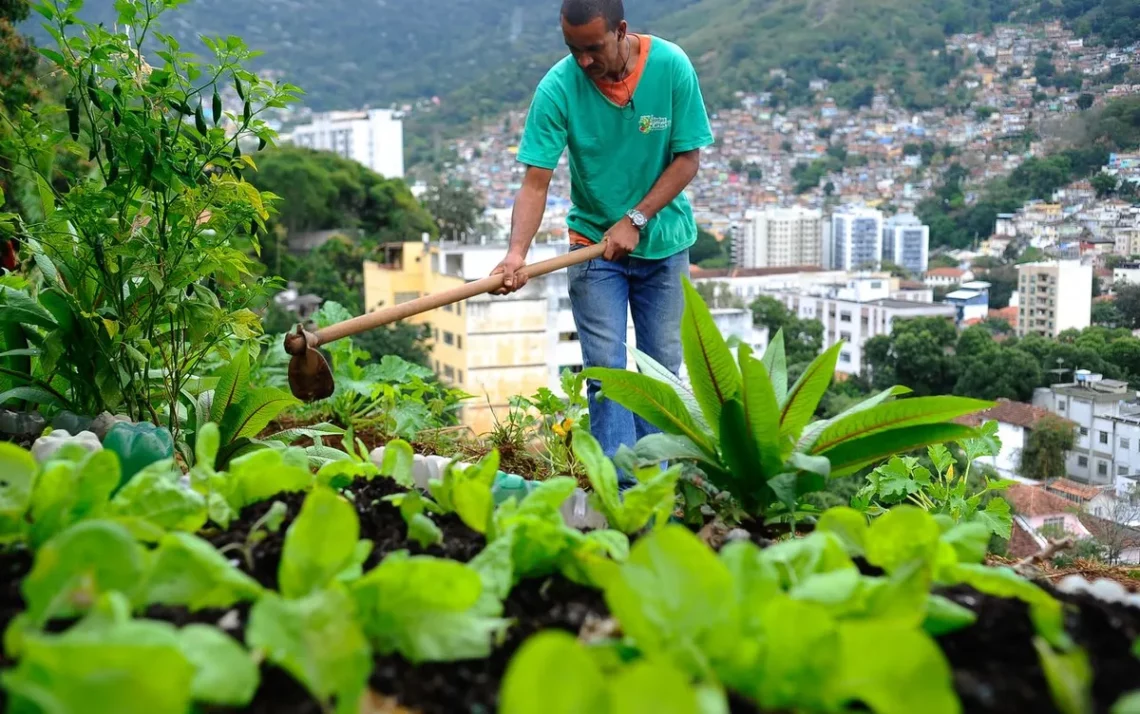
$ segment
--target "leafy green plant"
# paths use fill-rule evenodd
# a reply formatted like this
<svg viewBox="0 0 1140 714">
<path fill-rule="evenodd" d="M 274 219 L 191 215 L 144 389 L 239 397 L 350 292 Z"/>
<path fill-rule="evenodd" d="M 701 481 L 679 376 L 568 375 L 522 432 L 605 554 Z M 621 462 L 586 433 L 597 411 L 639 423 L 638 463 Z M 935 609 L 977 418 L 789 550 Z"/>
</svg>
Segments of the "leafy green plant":
<svg viewBox="0 0 1140 714">
<path fill-rule="evenodd" d="M 237 38 L 203 38 L 211 62 L 201 63 L 158 29 L 159 16 L 172 5 L 151 0 L 124 0 L 116 4 L 116 24 L 90 24 L 81 17 L 82 2 L 39 0 L 34 5 L 54 43 L 40 48 L 67 92 L 65 106 L 40 115 L 28 109 L 6 118 L 19 170 L 38 188 L 42 219 L 15 227 L 37 270 L 35 292 L 6 289 L 0 299 L 0 323 L 20 326 L 21 336 L 6 330 L 0 353 L 15 349 L 32 359 L 28 369 L 5 368 L 5 375 L 21 385 L 0 396 L 0 403 L 16 398 L 87 414 L 122 411 L 166 425 L 177 435 L 179 397 L 206 357 L 229 339 L 250 340 L 261 331 L 255 309 L 266 299 L 266 282 L 255 279 L 251 253 L 259 248 L 256 232 L 264 229 L 273 195 L 259 191 L 241 177 L 242 171 L 256 166 L 248 144 L 267 145 L 276 135 L 262 117 L 264 110 L 284 108 L 299 91 L 290 85 L 263 81 L 242 67 L 254 54 Z M 91 169 L 57 182 L 53 161 L 59 147 L 88 158 Z M 227 84 L 241 96 L 241 106 L 226 111 L 220 95 Z"/>
<path fill-rule="evenodd" d="M 249 531 L 244 541 L 227 545 L 219 549 L 220 553 L 224 554 L 231 551 L 236 551 L 241 554 L 248 570 L 254 570 L 253 553 L 254 547 L 265 539 L 269 534 L 278 532 L 288 514 L 287 506 L 282 501 L 274 501 L 271 505 L 269 510 L 250 526 Z"/>
<path fill-rule="evenodd" d="M 455 513 L 470 528 L 479 533 L 486 534 L 490 528 L 494 505 L 492 488 L 499 464 L 499 452 L 494 450 L 477 463 L 464 467 L 453 460 L 445 469 L 441 479 L 429 481 L 428 489 L 442 513 Z"/>
<path fill-rule="evenodd" d="M 623 493 L 619 492 L 617 472 L 613 462 L 605 456 L 598 442 L 589 433 L 579 429 L 573 432 L 573 451 L 584 466 L 593 491 L 591 495 L 591 504 L 604 515 L 612 528 L 627 534 L 634 534 L 646 527 L 651 521 L 658 526 L 664 523 L 671 516 L 676 500 L 676 487 L 682 471 L 682 465 L 676 465 L 665 472 L 656 466 L 635 469 L 631 472 L 639 480 L 637 484 Z"/>
<path fill-rule="evenodd" d="M 928 447 L 927 454 L 934 469 L 933 473 L 915 458 L 895 456 L 868 475 L 868 483 L 853 499 L 853 507 L 873 515 L 881 515 L 892 505 L 907 501 L 930 512 L 948 515 L 956 522 L 981 522 L 995 535 L 1008 540 L 1011 532 L 1012 518 L 1010 504 L 1001 497 L 993 496 L 982 506 L 985 497 L 1007 489 L 1013 482 L 1001 480 L 995 481 L 984 475 L 982 486 L 974 488 L 970 480 L 973 463 L 980 457 L 997 455 L 1002 447 L 997 437 L 997 423 L 991 421 L 983 426 L 978 436 L 958 441 L 967 465 L 961 474 L 955 474 L 955 459 L 945 445 L 939 444 Z"/>
<path fill-rule="evenodd" d="M 908 392 L 904 387 L 891 388 L 829 420 L 810 422 L 831 381 L 842 344 L 838 343 L 814 360 L 789 390 L 782 333 L 775 336 L 762 360 L 754 358 L 748 345 L 740 345 L 736 360 L 696 291 L 685 279 L 685 306 L 682 324 L 682 342 L 691 388 L 644 354 L 637 354 L 639 374 L 616 369 L 591 368 L 583 373 L 601 384 L 601 395 L 630 409 L 663 432 L 646 437 L 637 447 L 638 455 L 646 461 L 691 461 L 698 464 L 716 489 L 730 492 L 748 513 L 760 518 L 795 517 L 802 495 L 823 489 L 827 478 L 848 475 L 897 453 L 974 435 L 974 430 L 947 421 L 991 406 L 989 402 L 953 397 L 895 398 Z"/>
<path fill-rule="evenodd" d="M 581 373 L 574 373 L 568 368 L 563 370 L 561 377 L 561 386 L 566 397 L 560 397 L 544 386 L 531 396 L 518 398 L 518 404 L 536 412 L 538 421 L 534 425 L 542 445 L 540 454 L 551 474 L 582 479 L 585 475 L 585 470 L 578 460 L 571 446 L 573 430 L 577 428 L 589 432 L 589 419 L 588 404 L 584 392 L 585 380 Z"/>
</svg>

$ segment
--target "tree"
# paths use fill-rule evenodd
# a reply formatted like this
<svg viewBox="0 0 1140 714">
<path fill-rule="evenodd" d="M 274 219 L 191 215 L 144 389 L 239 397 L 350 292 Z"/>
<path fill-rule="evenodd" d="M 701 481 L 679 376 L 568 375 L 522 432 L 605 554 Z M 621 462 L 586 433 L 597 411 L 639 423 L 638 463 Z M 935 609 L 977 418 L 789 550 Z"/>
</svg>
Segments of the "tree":
<svg viewBox="0 0 1140 714">
<path fill-rule="evenodd" d="M 848 102 L 848 106 L 851 110 L 856 111 L 860 109 L 871 105 L 875 95 L 875 89 L 873 85 L 868 84 L 854 94 Z"/>
<path fill-rule="evenodd" d="M 1124 551 L 1137 546 L 1140 542 L 1140 531 L 1127 525 L 1140 520 L 1140 487 L 1134 485 L 1124 493 L 1118 494 L 1113 491 L 1107 491 L 1108 505 L 1102 513 L 1083 516 L 1081 520 L 1089 529 L 1103 549 L 1103 559 L 1109 564 L 1118 564 Z"/>
<path fill-rule="evenodd" d="M 1083 93 L 1079 95 L 1077 102 L 1078 108 L 1083 111 L 1087 110 L 1092 107 L 1094 100 L 1094 95 L 1087 93 Z"/>
<path fill-rule="evenodd" d="M 1123 317 L 1116 307 L 1114 303 L 1110 301 L 1093 302 L 1091 313 L 1091 318 L 1092 324 L 1113 328 L 1118 327 L 1123 321 Z"/>
<path fill-rule="evenodd" d="M 1038 480 L 1062 477 L 1066 474 L 1065 455 L 1076 444 L 1076 424 L 1054 415 L 1048 415 L 1039 420 L 1026 435 L 1025 444 L 1020 455 L 1018 471 L 1021 476 Z"/>
<path fill-rule="evenodd" d="M 695 285 L 698 293 L 710 309 L 742 309 L 746 307 L 742 298 L 732 292 L 731 287 L 728 283 L 716 281 L 702 281 Z"/>
<path fill-rule="evenodd" d="M 690 263 L 703 266 L 706 261 L 726 258 L 725 242 L 717 239 L 715 235 L 703 229 L 698 229 L 697 242 L 689 249 L 689 257 Z"/>
<path fill-rule="evenodd" d="M 424 196 L 423 205 L 434 218 L 439 229 L 440 235 L 449 240 L 458 240 L 465 235 L 474 235 L 477 224 L 485 208 L 481 198 L 467 182 L 437 180 L 430 185 Z"/>
<path fill-rule="evenodd" d="M 1042 372 L 1039 363 L 1029 354 L 1020 350 L 995 345 L 993 350 L 983 355 L 963 360 L 957 367 L 958 376 L 953 393 L 957 395 L 989 400 L 1004 398 L 1025 402 L 1031 401 L 1035 388 L 1041 384 Z"/>
<path fill-rule="evenodd" d="M 1140 328 L 1140 284 L 1126 283 L 1115 287 L 1115 295 L 1114 304 L 1122 319 L 1118 326 L 1134 329 Z"/>
<path fill-rule="evenodd" d="M 1119 182 L 1116 176 L 1103 171 L 1091 177 L 1090 182 L 1095 191 L 1098 198 L 1104 199 L 1116 193 Z"/>
<path fill-rule="evenodd" d="M 799 318 L 777 299 L 767 296 L 760 296 L 751 305 L 754 325 L 769 328 L 769 339 L 773 339 L 779 331 L 783 330 L 787 363 L 791 365 L 800 365 L 809 362 L 819 354 L 823 347 L 823 325 L 817 320 L 804 320 Z"/>
</svg>

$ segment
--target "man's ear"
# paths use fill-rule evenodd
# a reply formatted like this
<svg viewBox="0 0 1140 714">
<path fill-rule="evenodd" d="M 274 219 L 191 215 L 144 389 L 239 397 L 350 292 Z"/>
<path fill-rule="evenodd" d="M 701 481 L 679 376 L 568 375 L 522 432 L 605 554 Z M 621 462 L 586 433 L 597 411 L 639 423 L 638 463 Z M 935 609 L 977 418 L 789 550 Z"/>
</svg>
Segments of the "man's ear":
<svg viewBox="0 0 1140 714">
<path fill-rule="evenodd" d="M 626 20 L 621 20 L 619 24 L 615 30 L 617 37 L 618 41 L 624 40 L 628 32 L 628 24 Z"/>
</svg>

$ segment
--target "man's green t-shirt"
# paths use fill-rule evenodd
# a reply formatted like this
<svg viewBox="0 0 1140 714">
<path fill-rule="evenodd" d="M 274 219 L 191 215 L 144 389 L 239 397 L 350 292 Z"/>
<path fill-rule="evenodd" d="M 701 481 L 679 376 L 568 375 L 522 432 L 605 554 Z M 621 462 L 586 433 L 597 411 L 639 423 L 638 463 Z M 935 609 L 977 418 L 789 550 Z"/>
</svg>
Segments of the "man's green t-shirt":
<svg viewBox="0 0 1140 714">
<path fill-rule="evenodd" d="M 555 170 L 563 151 L 569 149 L 572 208 L 567 219 L 570 229 L 596 242 L 644 198 L 677 154 L 712 145 L 713 137 L 696 73 L 684 50 L 672 43 L 652 36 L 641 78 L 634 90 L 631 103 L 623 107 L 612 102 L 579 67 L 572 56 L 567 56 L 550 70 L 538 86 L 528 116 L 518 155 L 520 163 Z M 649 259 L 663 259 L 689 248 L 696 241 L 697 231 L 691 205 L 683 192 L 647 223 L 634 256 Z"/>
</svg>

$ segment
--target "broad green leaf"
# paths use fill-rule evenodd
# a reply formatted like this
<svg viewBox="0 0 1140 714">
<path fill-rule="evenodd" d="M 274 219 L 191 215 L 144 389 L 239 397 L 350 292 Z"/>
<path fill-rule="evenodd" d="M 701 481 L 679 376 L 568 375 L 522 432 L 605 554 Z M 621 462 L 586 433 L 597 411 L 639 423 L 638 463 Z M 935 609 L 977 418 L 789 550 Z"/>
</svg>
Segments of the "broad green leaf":
<svg viewBox="0 0 1140 714">
<path fill-rule="evenodd" d="M 774 393 L 779 403 L 783 404 L 787 398 L 788 380 L 784 334 L 781 328 L 770 341 L 762 360 L 764 366 L 772 381 Z"/>
<path fill-rule="evenodd" d="M 622 496 L 622 502 L 614 515 L 617 522 L 609 522 L 612 527 L 626 534 L 634 534 L 651 522 L 660 525 L 667 521 L 673 510 L 676 500 L 676 486 L 682 474 L 682 467 L 678 465 L 659 473 L 648 480 L 626 490 Z"/>
<path fill-rule="evenodd" d="M 681 338 L 685 361 L 694 394 L 708 423 L 712 426 L 715 437 L 720 437 L 721 407 L 725 401 L 740 397 L 741 375 L 726 343 L 703 300 L 688 279 L 683 279 L 685 302 L 681 326 Z"/>
<path fill-rule="evenodd" d="M 599 443 L 589 432 L 577 428 L 573 433 L 571 445 L 574 454 L 585 469 L 587 477 L 592 488 L 591 502 L 607 519 L 611 526 L 622 529 L 616 522 L 616 515 L 621 507 L 621 498 L 616 470 L 611 460 L 605 456 Z"/>
<path fill-rule="evenodd" d="M 269 592 L 253 606 L 246 632 L 246 644 L 253 650 L 263 652 L 267 660 L 290 673 L 327 709 L 334 698 L 341 702 L 356 702 L 364 691 L 373 665 L 369 644 L 354 616 L 352 599 L 341 588 L 320 590 L 300 600 L 287 600 Z"/>
<path fill-rule="evenodd" d="M 665 661 L 640 660 L 621 670 L 609 681 L 610 711 L 625 714 L 703 714 L 697 692 L 683 674 Z M 535 710 L 546 712 L 547 708 Z"/>
<path fill-rule="evenodd" d="M 195 468 L 204 469 L 208 472 L 212 472 L 221 443 L 220 438 L 220 431 L 218 425 L 213 422 L 209 422 L 199 427 L 195 440 Z"/>
<path fill-rule="evenodd" d="M 618 564 L 628 560 L 630 550 L 629 539 L 624 533 L 614 530 L 595 530 L 586 534 L 584 538 L 578 539 L 572 549 L 562 558 L 561 569 L 562 574 L 573 582 L 586 586 L 601 589 L 616 575 Z"/>
<path fill-rule="evenodd" d="M 838 666 L 822 681 L 824 696 L 832 711 L 838 711 L 850 703 L 859 702 L 878 714 L 958 714 L 962 708 L 954 690 L 952 672 L 943 654 L 929 635 L 909 627 L 869 620 L 841 622 L 839 626 Z"/>
<path fill-rule="evenodd" d="M 302 438 L 319 439 L 336 436 L 344 436 L 347 430 L 329 423 L 322 423 L 306 427 L 298 427 L 275 433 L 266 437 L 262 441 L 276 441 L 286 445 L 290 445 Z"/>
<path fill-rule="evenodd" d="M 22 533 L 24 528 L 24 517 L 31 505 L 38 467 L 30 452 L 8 443 L 0 443 L 0 511 L 0 541 L 11 539 Z"/>
<path fill-rule="evenodd" d="M 587 649 L 568 633 L 557 630 L 547 630 L 528 639 L 512 658 L 503 679 L 500 692 L 500 714 L 570 714 L 603 713 L 607 711 L 607 681 L 600 668 Z"/>
<path fill-rule="evenodd" d="M 357 478 L 364 478 L 369 479 L 379 475 L 379 470 L 372 462 L 362 461 L 356 461 L 349 458 L 325 463 L 318 471 L 315 481 L 316 484 L 336 489 L 348 488 Z"/>
<path fill-rule="evenodd" d="M 116 625 L 93 627 L 77 626 L 60 635 L 33 633 L 25 637 L 18 666 L 2 674 L 2 683 L 9 696 L 9 711 L 75 714 L 183 714 L 190 710 L 195 668 L 180 650 L 174 628 L 163 622 L 129 621 Z"/>
<path fill-rule="evenodd" d="M 205 525 L 207 518 L 207 507 L 205 497 L 180 483 L 180 474 L 168 468 L 156 467 L 152 465 L 137 474 L 115 494 L 107 513 L 113 516 L 140 518 L 164 529 L 195 532 Z"/>
<path fill-rule="evenodd" d="M 162 538 L 154 555 L 154 562 L 146 578 L 144 589 L 146 603 L 186 607 L 192 611 L 227 608 L 243 601 L 255 601 L 262 595 L 263 589 L 259 584 L 232 564 L 208 542 L 188 533 L 169 533 Z"/>
<path fill-rule="evenodd" d="M 798 440 L 804 428 L 810 421 L 820 401 L 830 385 L 835 373 L 835 368 L 843 343 L 837 343 L 813 360 L 790 391 L 780 414 L 780 434 Z"/>
<path fill-rule="evenodd" d="M 330 489 L 318 488 L 307 496 L 298 515 L 286 532 L 279 570 L 279 590 L 284 597 L 292 599 L 303 597 L 324 587 L 350 563 L 360 534 L 360 524 L 355 508 L 342 497 Z"/>
<path fill-rule="evenodd" d="M 687 437 L 711 458 L 716 459 L 716 453 L 707 434 L 702 432 L 689 414 L 677 394 L 665 384 L 646 376 L 619 369 L 589 368 L 582 373 L 588 379 L 595 379 L 601 384 L 600 395 L 628 409 L 665 433 Z"/>
<path fill-rule="evenodd" d="M 977 511 L 974 515 L 975 521 L 985 526 L 989 532 L 1002 538 L 1009 539 L 1011 534 L 1012 524 L 1012 516 L 1010 504 L 1005 499 L 998 497 L 994 497 L 989 501 L 984 509 Z"/>
<path fill-rule="evenodd" d="M 986 456 L 995 457 L 1001 452 L 1001 443 L 998 433 L 999 426 L 997 421 L 992 420 L 982 424 L 978 429 L 977 437 L 962 440 L 961 444 L 966 460 L 971 463 L 979 458 Z"/>
<path fill-rule="evenodd" d="M 1085 714 L 1094 711 L 1092 693 L 1093 674 L 1087 653 L 1079 647 L 1063 653 L 1057 652 L 1043 637 L 1036 637 L 1033 642 L 1054 702 L 1061 714 Z"/>
<path fill-rule="evenodd" d="M 799 448 L 810 452 L 819 435 L 833 424 L 859 413 L 873 408 L 895 397 L 911 393 L 911 389 L 901 386 L 894 386 L 866 399 L 833 418 L 810 423 L 805 429 L 798 444 Z"/>
<path fill-rule="evenodd" d="M 763 471 L 771 476 L 780 470 L 782 446 L 780 435 L 780 405 L 769 375 L 762 362 L 752 357 L 750 348 L 743 343 L 739 349 L 740 370 L 742 377 L 742 393 L 745 418 L 749 432 L 758 449 Z"/>
<path fill-rule="evenodd" d="M 227 409 L 225 416 L 222 420 L 220 428 L 223 442 L 227 444 L 242 438 L 254 438 L 275 418 L 285 409 L 300 405 L 300 402 L 289 393 L 279 389 L 269 387 L 250 391 L 235 408 Z"/>
<path fill-rule="evenodd" d="M 1140 690 L 1125 695 L 1114 704 L 1110 714 L 1140 714 Z"/>
<path fill-rule="evenodd" d="M 508 596 L 514 583 L 511 553 L 513 545 L 513 537 L 507 536 L 496 540 L 486 545 L 483 550 L 468 563 L 468 567 L 478 573 L 482 582 L 484 592 L 502 600 Z"/>
<path fill-rule="evenodd" d="M 420 513 L 412 516 L 408 523 L 408 538 L 418 543 L 422 549 L 433 545 L 437 545 L 443 543 L 443 534 L 439 527 L 426 514 Z"/>
<path fill-rule="evenodd" d="M 739 613 L 734 599 L 724 596 L 733 589 L 732 578 L 727 568 L 697 537 L 682 526 L 667 525 L 640 539 L 633 548 L 629 559 L 605 586 L 605 600 L 611 612 L 621 624 L 625 634 L 633 638 L 643 651 L 656 653 L 668 658 L 689 675 L 707 674 L 712 659 L 734 647 L 738 633 Z"/>
<path fill-rule="evenodd" d="M 469 528 L 481 534 L 487 532 L 494 509 L 494 498 L 492 487 L 499 467 L 499 454 L 497 450 L 493 451 L 461 472 L 455 471 L 455 482 L 451 490 L 451 497 L 456 513 Z"/>
<path fill-rule="evenodd" d="M 405 441 L 397 439 L 387 443 L 384 448 L 381 470 L 381 475 L 391 478 L 398 484 L 408 489 L 415 488 L 415 483 L 413 474 L 414 462 L 414 453 L 411 446 Z"/>
<path fill-rule="evenodd" d="M 823 607 L 815 603 L 798 601 L 785 596 L 778 596 L 761 606 L 763 627 L 761 637 L 762 646 L 751 677 L 741 684 L 748 687 L 745 691 L 755 698 L 763 709 L 776 711 L 801 707 L 809 708 L 820 698 L 820 683 L 826 681 L 836 665 L 836 651 L 838 640 L 835 623 Z"/>
<path fill-rule="evenodd" d="M 390 556 L 351 586 L 359 618 L 369 638 L 380 653 L 398 652 L 411 662 L 448 661 L 487 657 L 490 653 L 495 636 L 507 623 L 483 609 L 489 602 L 500 610 L 497 600 L 488 601 L 483 596 L 483 581 L 479 573 L 462 563 L 422 556 L 412 557 Z"/>
<path fill-rule="evenodd" d="M 131 597 L 137 592 L 144 573 L 145 563 L 143 550 L 123 527 L 103 521 L 91 520 L 75 525 L 51 539 L 37 551 L 33 568 L 21 585 L 29 618 L 39 626 L 51 619 L 72 617 L 84 613 L 104 592 L 119 591 Z"/>
<path fill-rule="evenodd" d="M 178 631 L 178 645 L 184 656 L 196 668 L 191 687 L 194 700 L 203 703 L 227 706 L 244 707 L 252 701 L 260 682 L 258 666 L 244 647 L 237 641 L 217 628 L 198 624 L 190 624 Z"/>
<path fill-rule="evenodd" d="M 26 325 L 32 325 L 49 330 L 57 326 L 57 322 L 50 312 L 43 307 L 27 292 L 6 286 L 0 284 L 0 325 L 15 323 Z"/>
<path fill-rule="evenodd" d="M 67 406 L 54 394 L 42 388 L 33 386 L 19 386 L 0 393 L 0 406 L 10 402 L 23 401 L 28 401 L 40 406 L 46 406 L 63 407 Z"/>
<path fill-rule="evenodd" d="M 628 350 L 632 353 L 636 364 L 640 373 L 664 383 L 670 387 L 677 395 L 700 432 L 705 433 L 711 432 L 709 426 L 705 419 L 700 406 L 690 387 L 675 374 L 670 371 L 650 356 L 634 347 L 627 346 Z"/>
<path fill-rule="evenodd" d="M 744 405 L 737 399 L 732 399 L 721 406 L 720 445 L 723 463 L 731 473 L 732 479 L 729 484 L 716 484 L 723 489 L 725 485 L 733 495 L 747 504 L 753 504 L 759 494 L 764 492 L 766 482 L 776 475 L 764 472 L 760 454 L 746 418 Z M 756 506 L 762 509 L 767 503 L 761 503 Z"/>
<path fill-rule="evenodd" d="M 231 407 L 240 404 L 250 389 L 250 360 L 247 346 L 243 346 L 228 364 L 218 373 L 219 381 L 215 391 L 209 417 L 210 422 L 222 425 Z M 227 443 L 233 439 L 223 439 L 223 443 Z M 227 433 L 223 426 L 222 433 Z"/>
<path fill-rule="evenodd" d="M 909 398 L 885 403 L 870 409 L 860 411 L 832 422 L 820 435 L 812 447 L 812 453 L 824 452 L 850 440 L 889 430 L 912 426 L 947 422 L 961 416 L 984 410 L 993 406 L 993 402 L 950 396 L 935 396 Z"/>
<path fill-rule="evenodd" d="M 922 509 L 907 504 L 892 509 L 872 523 L 867 533 L 865 544 L 867 561 L 889 572 L 893 572 L 913 562 L 932 563 L 938 548 L 941 531 L 937 523 L 931 515 Z"/>
<path fill-rule="evenodd" d="M 936 637 L 951 633 L 973 625 L 977 619 L 977 615 L 972 611 L 940 595 L 930 594 L 927 599 L 927 608 L 922 628 L 929 634 Z"/>
<path fill-rule="evenodd" d="M 942 443 L 972 436 L 974 432 L 972 428 L 955 424 L 932 424 L 900 428 L 850 440 L 819 454 L 828 458 L 832 466 L 832 478 L 837 478 L 855 473 L 864 467 L 884 460 L 896 454 L 910 452 L 937 443 Z"/>
<path fill-rule="evenodd" d="M 955 459 L 944 444 L 935 444 L 928 447 L 928 455 L 939 474 L 945 474 L 948 468 L 955 463 Z"/>
<path fill-rule="evenodd" d="M 854 570 L 855 566 L 840 540 L 830 534 L 822 532 L 781 542 L 764 549 L 759 556 L 760 560 L 777 575 L 782 588 L 791 589 L 814 575 L 844 570 Z"/>
<path fill-rule="evenodd" d="M 703 451 L 687 437 L 670 434 L 654 433 L 644 437 L 634 446 L 634 451 L 638 459 L 643 462 L 695 461 L 707 463 L 709 459 L 709 455 Z"/>
<path fill-rule="evenodd" d="M 980 563 L 984 560 L 987 553 L 991 535 L 990 529 L 983 523 L 974 522 L 958 524 L 941 536 L 942 541 L 950 545 L 954 548 L 958 561 L 964 563 Z"/>
<path fill-rule="evenodd" d="M 280 494 L 307 490 L 313 482 L 313 476 L 307 466 L 291 462 L 280 452 L 272 449 L 263 449 L 238 458 L 232 461 L 229 468 L 229 480 L 232 484 L 232 490 L 228 495 L 228 499 L 233 507 L 238 510 L 252 504 L 272 498 Z"/>
<path fill-rule="evenodd" d="M 824 512 L 817 524 L 815 530 L 821 532 L 829 532 L 838 538 L 843 544 L 850 556 L 855 557 L 864 556 L 867 537 L 869 529 L 866 516 L 853 509 L 846 507 L 835 507 Z"/>
</svg>

